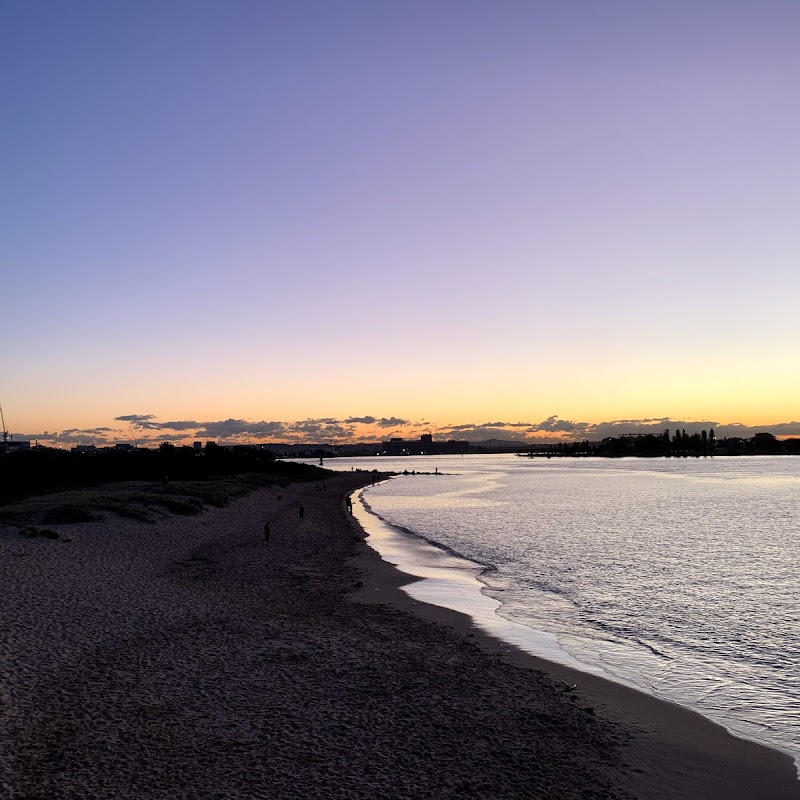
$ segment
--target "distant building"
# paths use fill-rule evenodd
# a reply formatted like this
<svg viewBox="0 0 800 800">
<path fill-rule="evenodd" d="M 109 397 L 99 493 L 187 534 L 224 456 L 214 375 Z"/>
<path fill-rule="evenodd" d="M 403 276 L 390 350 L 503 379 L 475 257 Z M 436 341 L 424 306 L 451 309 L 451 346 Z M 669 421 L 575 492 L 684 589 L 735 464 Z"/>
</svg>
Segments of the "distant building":
<svg viewBox="0 0 800 800">
<path fill-rule="evenodd" d="M 2 443 L 1 447 L 3 448 L 2 452 L 12 452 L 31 449 L 31 441 L 14 441 L 10 438 L 6 438 Z"/>
<path fill-rule="evenodd" d="M 381 454 L 393 456 L 408 455 L 427 455 L 464 454 L 469 452 L 469 442 L 452 440 L 435 442 L 431 434 L 423 434 L 419 440 L 405 440 L 401 438 L 393 438 L 388 441 L 382 442 Z"/>
</svg>

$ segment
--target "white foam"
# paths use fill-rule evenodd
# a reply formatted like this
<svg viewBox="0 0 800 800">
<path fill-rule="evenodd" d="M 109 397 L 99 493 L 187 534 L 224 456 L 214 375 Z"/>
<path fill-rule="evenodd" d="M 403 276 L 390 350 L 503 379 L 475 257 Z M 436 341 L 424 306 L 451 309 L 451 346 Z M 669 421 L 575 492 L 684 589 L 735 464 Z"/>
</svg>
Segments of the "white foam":
<svg viewBox="0 0 800 800">
<path fill-rule="evenodd" d="M 535 656 L 588 673 L 600 676 L 636 688 L 631 684 L 598 668 L 579 661 L 561 647 L 553 633 L 537 630 L 504 618 L 497 613 L 501 605 L 499 601 L 483 593 L 484 586 L 477 577 L 487 568 L 483 565 L 451 554 L 420 537 L 388 524 L 366 509 L 360 490 L 354 494 L 353 514 L 368 535 L 367 542 L 384 560 L 398 568 L 402 572 L 419 579 L 402 587 L 405 592 L 415 600 L 460 612 L 471 617 L 476 627 L 490 635 Z"/>
<path fill-rule="evenodd" d="M 581 661 L 562 647 L 554 634 L 537 630 L 498 615 L 502 603 L 484 593 L 485 585 L 478 579 L 487 566 L 453 554 L 417 535 L 387 523 L 367 509 L 360 490 L 353 494 L 353 514 L 368 535 L 367 542 L 383 559 L 401 571 L 418 579 L 401 587 L 414 600 L 460 612 L 471 617 L 475 626 L 489 635 L 534 656 L 650 694 L 658 699 L 687 707 L 721 725 L 731 734 L 783 752 L 792 756 L 800 780 L 800 759 L 797 754 L 759 736 L 747 726 L 713 715 L 691 703 L 681 702 L 657 692 L 645 682 L 637 683 L 597 666 Z"/>
</svg>

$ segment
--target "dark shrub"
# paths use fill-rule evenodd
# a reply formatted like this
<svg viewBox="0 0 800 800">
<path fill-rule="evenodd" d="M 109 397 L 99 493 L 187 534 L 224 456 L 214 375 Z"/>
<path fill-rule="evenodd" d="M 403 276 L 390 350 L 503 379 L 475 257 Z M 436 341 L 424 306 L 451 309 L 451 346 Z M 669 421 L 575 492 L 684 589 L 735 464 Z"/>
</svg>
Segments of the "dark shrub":
<svg viewBox="0 0 800 800">
<path fill-rule="evenodd" d="M 155 502 L 169 510 L 171 512 L 176 514 L 189 516 L 196 515 L 202 512 L 202 502 L 192 498 L 184 500 L 180 499 L 164 497 L 156 500 Z"/>
<path fill-rule="evenodd" d="M 102 515 L 79 506 L 71 505 L 66 505 L 53 508 L 46 512 L 42 518 L 42 522 L 49 524 L 74 524 L 78 523 L 98 521 L 102 519 Z"/>
</svg>

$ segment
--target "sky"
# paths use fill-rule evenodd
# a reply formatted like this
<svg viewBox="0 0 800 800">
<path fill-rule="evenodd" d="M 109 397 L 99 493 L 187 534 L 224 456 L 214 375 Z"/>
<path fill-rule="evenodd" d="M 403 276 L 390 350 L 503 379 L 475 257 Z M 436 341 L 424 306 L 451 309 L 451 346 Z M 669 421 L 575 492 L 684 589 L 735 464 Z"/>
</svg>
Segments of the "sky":
<svg viewBox="0 0 800 800">
<path fill-rule="evenodd" d="M 372 439 L 425 432 L 460 438 L 596 437 L 602 432 L 713 424 L 736 430 L 800 434 L 800 315 L 796 310 L 800 278 L 800 4 L 793 0 L 644 3 L 632 0 L 447 0 L 125 1 L 0 0 L 0 261 L 3 299 L 0 399 L 9 432 L 46 443 L 212 438 L 227 441 Z"/>
</svg>

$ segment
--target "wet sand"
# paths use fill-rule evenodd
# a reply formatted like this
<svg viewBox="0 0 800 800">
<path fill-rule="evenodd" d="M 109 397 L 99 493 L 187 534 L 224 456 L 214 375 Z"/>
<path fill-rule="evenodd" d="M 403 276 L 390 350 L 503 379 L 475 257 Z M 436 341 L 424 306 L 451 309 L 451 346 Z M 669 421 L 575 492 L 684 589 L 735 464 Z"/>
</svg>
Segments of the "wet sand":
<svg viewBox="0 0 800 800">
<path fill-rule="evenodd" d="M 344 511 L 344 496 L 368 479 L 361 473 L 330 478 L 323 492 L 308 484 L 261 490 L 224 508 L 191 518 L 173 517 L 156 525 L 114 520 L 56 528 L 72 542 L 24 538 L 11 531 L 0 532 L 0 601 L 3 607 L 0 649 L 0 796 L 12 800 L 51 798 L 606 798 L 800 798 L 800 790 L 790 758 L 735 738 L 695 714 L 599 679 L 529 657 L 475 632 L 468 617 L 413 601 L 398 587 L 407 579 L 364 544 L 362 531 Z M 261 527 L 271 520 L 271 543 L 262 543 Z M 578 686 L 564 693 L 562 681 Z"/>
</svg>

